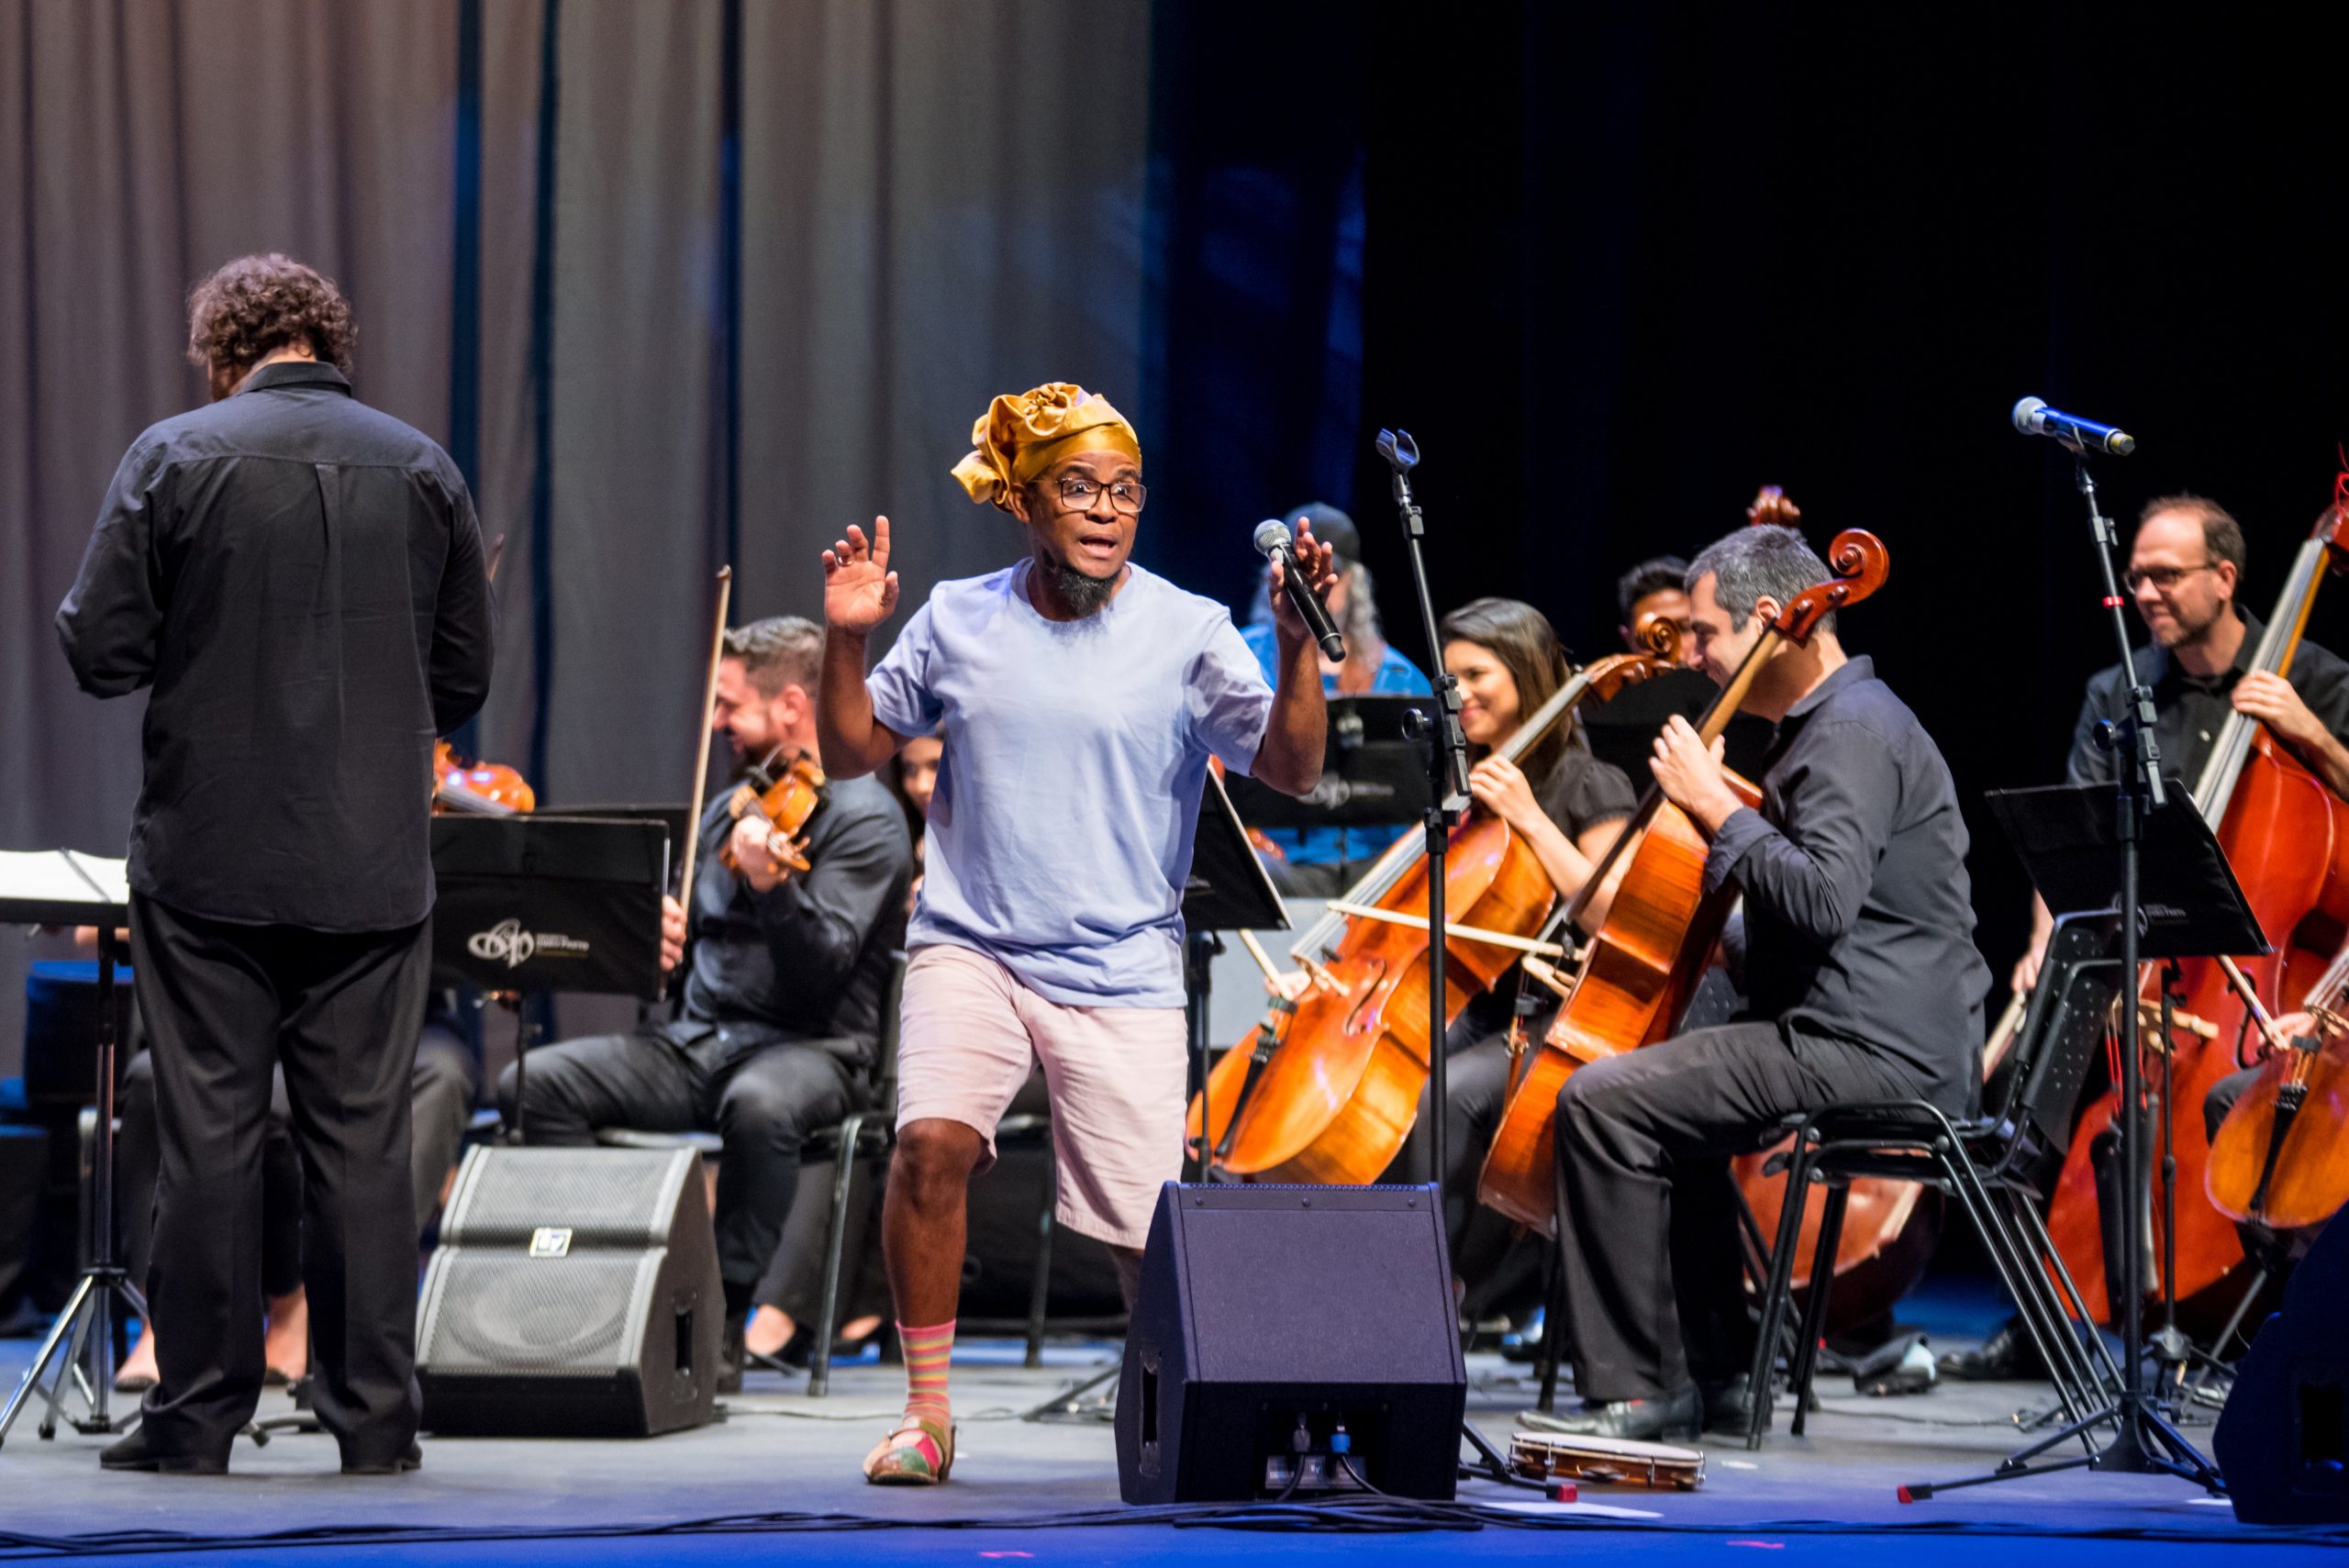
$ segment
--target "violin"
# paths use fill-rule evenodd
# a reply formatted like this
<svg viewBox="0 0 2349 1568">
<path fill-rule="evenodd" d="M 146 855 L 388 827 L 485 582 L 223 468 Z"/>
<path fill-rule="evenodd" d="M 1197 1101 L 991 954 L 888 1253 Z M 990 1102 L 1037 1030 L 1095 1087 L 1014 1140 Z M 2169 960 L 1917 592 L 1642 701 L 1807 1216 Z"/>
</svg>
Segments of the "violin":
<svg viewBox="0 0 2349 1568">
<path fill-rule="evenodd" d="M 2231 713 L 2193 791 L 2193 806 L 2217 831 L 2220 844 L 2274 953 L 2239 960 L 2266 1010 L 2281 1013 L 2284 995 L 2308 994 L 2310 976 L 2323 974 L 2349 919 L 2349 804 L 2342 801 L 2249 715 Z M 2180 1307 L 2194 1316 L 2216 1316 L 2239 1294 L 2224 1286 L 2244 1260 L 2234 1224 L 2210 1195 L 2211 1150 L 2199 1115 L 2180 1113 L 2172 1118 L 2176 1182 L 2167 1191 L 2158 1161 L 2149 1174 L 2154 1257 L 2170 1265 Z M 2110 1321 L 2102 1219 L 2092 1148 L 2121 1114 L 2117 1087 L 2087 1106 L 2076 1125 L 2050 1206 L 2047 1229 L 2090 1314 Z M 2303 544 L 2251 667 L 2288 675 L 2317 593 L 2328 574 L 2349 568 L 2349 472 L 2336 479 L 2334 498 Z M 2223 1040 L 2244 1025 L 2245 1008 L 2235 997 L 2221 960 L 2180 960 L 2184 1008 L 2219 1025 L 2220 1041 L 2189 1038 L 2169 1047 L 2167 1075 L 2173 1106 L 2190 1113 L 2235 1063 Z M 2160 1092 L 2159 1066 L 2145 1075 L 2149 1094 Z M 2155 1030 L 2143 1047 L 2157 1053 L 2165 1047 Z M 2148 1289 L 2157 1289 L 2165 1270 L 2148 1271 Z M 2254 1186 L 2243 1186 L 2234 1195 L 2247 1206 Z"/>
<path fill-rule="evenodd" d="M 520 773 L 509 766 L 461 760 L 448 740 L 435 741 L 432 809 L 438 813 L 504 816 L 531 813 L 535 808 L 535 793 Z"/>
<path fill-rule="evenodd" d="M 1709 848 L 1702 832 L 1652 784 L 1631 819 L 1564 915 L 1573 919 L 1620 861 L 1631 858 L 1604 923 L 1593 937 L 1543 1043 L 1517 1064 L 1508 1104 L 1478 1183 L 1480 1201 L 1523 1225 L 1548 1234 L 1554 1227 L 1557 1187 L 1553 1144 L 1556 1099 L 1566 1079 L 1582 1065 L 1670 1037 L 1708 961 L 1736 892 L 1731 884 L 1707 896 L 1701 884 Z M 1784 641 L 1805 642 L 1826 615 L 1870 597 L 1888 576 L 1888 555 L 1879 539 L 1860 530 L 1845 530 L 1831 542 L 1827 560 L 1835 576 L 1789 598 L 1706 711 L 1696 728 L 1708 746 L 1722 732 L 1762 669 Z M 1748 512 L 1752 524 L 1773 524 L 1798 514 L 1776 487 L 1768 487 Z M 1732 772 L 1727 781 L 1748 806 L 1759 806 L 1760 791 Z"/>
<path fill-rule="evenodd" d="M 752 766 L 727 801 L 729 817 L 738 822 L 754 813 L 765 820 L 769 830 L 767 851 L 785 876 L 811 869 L 805 853 L 805 830 L 811 817 L 828 802 L 829 793 L 825 775 L 814 753 L 796 749 L 778 769 L 781 748 L 761 763 Z M 739 869 L 730 835 L 718 851 L 720 862 L 730 871 Z"/>
<path fill-rule="evenodd" d="M 2205 1188 L 2211 1204 L 2228 1218 L 2281 1232 L 2307 1229 L 2327 1222 L 2349 1199 L 2349 1142 L 2343 1137 L 2349 1119 L 2349 948 L 2343 948 L 2302 1006 L 2315 1021 L 2315 1036 L 2276 1040 L 2256 1078 L 2232 1106 L 2210 1145 Z"/>
</svg>

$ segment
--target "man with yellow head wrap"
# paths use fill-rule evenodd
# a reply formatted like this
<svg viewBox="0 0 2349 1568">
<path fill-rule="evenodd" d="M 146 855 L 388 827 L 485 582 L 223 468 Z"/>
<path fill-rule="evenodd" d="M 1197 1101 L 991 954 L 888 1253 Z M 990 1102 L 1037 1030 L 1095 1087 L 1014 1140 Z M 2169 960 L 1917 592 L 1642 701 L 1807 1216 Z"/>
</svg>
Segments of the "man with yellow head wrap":
<svg viewBox="0 0 2349 1568">
<path fill-rule="evenodd" d="M 818 719 L 824 766 L 835 777 L 869 773 L 916 734 L 942 733 L 945 748 L 930 813 L 927 873 L 910 929 L 900 1038 L 898 1141 L 886 1190 L 885 1249 L 910 1384 L 905 1418 L 864 1462 L 874 1482 L 934 1484 L 952 1467 L 953 1440 L 945 1380 L 963 1248 L 967 1181 L 993 1162 L 993 1129 L 1037 1061 L 1052 1088 L 1061 1223 L 1110 1245 L 1130 1300 L 1158 1189 L 1180 1173 L 1186 1064 L 1180 906 L 1209 758 L 1295 795 L 1318 783 L 1326 719 L 1315 645 L 1284 595 L 1275 595 L 1280 658 L 1273 689 L 1220 605 L 1181 590 L 1129 560 L 1146 494 L 1135 431 L 1106 399 L 1060 382 L 992 402 L 953 477 L 1024 526 L 1026 558 L 996 573 L 939 584 L 868 679 L 864 641 L 896 604 L 887 518 L 844 537 L 825 555 L 827 640 Z M 1295 553 L 1319 595 L 1335 582 L 1326 550 L 1301 529 Z"/>
</svg>

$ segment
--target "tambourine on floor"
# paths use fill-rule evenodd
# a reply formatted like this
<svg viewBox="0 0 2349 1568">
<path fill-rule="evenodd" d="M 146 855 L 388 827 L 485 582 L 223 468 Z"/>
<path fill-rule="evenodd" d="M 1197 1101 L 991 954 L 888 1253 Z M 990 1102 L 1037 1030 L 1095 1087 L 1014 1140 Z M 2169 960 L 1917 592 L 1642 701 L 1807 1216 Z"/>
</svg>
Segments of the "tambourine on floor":
<svg viewBox="0 0 2349 1568">
<path fill-rule="evenodd" d="M 1522 1430 L 1513 1433 L 1508 1456 L 1513 1473 L 1536 1481 L 1568 1480 L 1686 1491 L 1697 1489 L 1705 1478 L 1706 1458 L 1700 1450 L 1656 1442 L 1597 1436 L 1576 1436 Z"/>
</svg>

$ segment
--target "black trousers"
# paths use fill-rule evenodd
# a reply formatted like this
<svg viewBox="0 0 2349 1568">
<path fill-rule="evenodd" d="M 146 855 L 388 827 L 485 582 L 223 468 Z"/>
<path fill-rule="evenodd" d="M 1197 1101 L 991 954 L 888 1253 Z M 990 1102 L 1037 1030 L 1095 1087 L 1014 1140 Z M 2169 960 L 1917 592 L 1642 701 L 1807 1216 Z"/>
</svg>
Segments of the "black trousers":
<svg viewBox="0 0 2349 1568">
<path fill-rule="evenodd" d="M 429 920 L 396 931 L 348 934 L 210 921 L 139 895 L 130 905 L 137 995 L 153 1057 L 160 1151 L 150 1303 L 159 1324 L 159 1384 L 144 1399 L 144 1426 L 158 1445 L 174 1451 L 222 1451 L 255 1409 L 263 1376 L 262 1151 L 270 1117 L 272 1070 L 283 1066 L 294 1135 L 304 1170 L 303 1264 L 316 1360 L 313 1404 L 350 1464 L 387 1464 L 404 1454 L 417 1429 L 420 1404 L 414 1373 L 416 1224 L 411 1211 L 409 1077 L 428 994 Z"/>
<path fill-rule="evenodd" d="M 1559 1218 L 1564 1291 L 1576 1362 L 1576 1388 L 1586 1399 L 1607 1401 L 1662 1396 L 1695 1382 L 1727 1382 L 1751 1364 L 1752 1329 L 1744 1300 L 1731 1157 L 1764 1146 L 1786 1115 L 1844 1100 L 1913 1096 L 1924 1091 L 1911 1075 L 1855 1043 L 1786 1033 L 1774 1022 L 1716 1026 L 1585 1066 L 1571 1076 L 1559 1095 L 1555 1140 L 1566 1199 Z"/>
<path fill-rule="evenodd" d="M 529 1052 L 522 1124 L 529 1142 L 556 1146 L 594 1144 L 596 1129 L 615 1126 L 658 1132 L 716 1130 L 722 1139 L 715 1220 L 721 1274 L 732 1307 L 743 1307 L 774 1253 L 796 1191 L 802 1145 L 810 1131 L 839 1122 L 849 1110 L 854 1085 L 849 1062 L 818 1042 L 774 1044 L 729 1061 L 715 1061 L 658 1030 L 563 1041 Z M 509 1126 L 516 1119 L 515 1071 L 509 1067 L 499 1081 L 499 1102 Z"/>
</svg>

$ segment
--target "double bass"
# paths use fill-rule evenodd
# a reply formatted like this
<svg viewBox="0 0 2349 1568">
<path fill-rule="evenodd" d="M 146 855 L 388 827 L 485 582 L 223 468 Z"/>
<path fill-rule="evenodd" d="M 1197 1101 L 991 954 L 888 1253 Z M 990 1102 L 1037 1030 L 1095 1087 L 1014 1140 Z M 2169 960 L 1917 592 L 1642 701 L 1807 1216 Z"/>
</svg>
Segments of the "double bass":
<svg viewBox="0 0 2349 1568">
<path fill-rule="evenodd" d="M 1730 885 L 1708 896 L 1701 888 L 1708 842 L 1691 820 L 1651 784 L 1634 815 L 1564 916 L 1570 921 L 1624 856 L 1631 857 L 1603 926 L 1592 939 L 1564 1002 L 1539 1047 L 1529 1051 L 1515 1072 L 1508 1102 L 1479 1181 L 1479 1200 L 1520 1223 L 1547 1234 L 1554 1228 L 1556 1183 L 1553 1137 L 1556 1098 L 1566 1079 L 1582 1065 L 1664 1039 L 1672 1032 L 1718 937 L 1735 894 Z M 1832 540 L 1826 559 L 1834 577 L 1790 597 L 1706 710 L 1696 728 L 1708 745 L 1721 734 L 1766 662 L 1785 641 L 1805 642 L 1827 614 L 1870 597 L 1888 575 L 1888 553 L 1874 535 L 1847 529 Z M 1749 516 L 1754 523 L 1776 523 L 1785 513 L 1783 497 L 1766 490 Z M 1761 794 L 1751 783 L 1731 773 L 1730 784 L 1748 806 L 1758 806 Z"/>
<path fill-rule="evenodd" d="M 1291 950 L 1308 975 L 1308 989 L 1294 1002 L 1279 1000 L 1245 1045 L 1226 1053 L 1209 1076 L 1206 1098 L 1213 1118 L 1205 1134 L 1219 1165 L 1230 1173 L 1257 1182 L 1369 1184 L 1390 1165 L 1413 1125 L 1437 1040 L 1429 1040 L 1429 967 L 1440 951 L 1445 964 L 1447 1025 L 1474 995 L 1488 990 L 1526 953 L 1558 952 L 1533 936 L 1555 904 L 1553 888 L 1532 851 L 1505 822 L 1479 813 L 1452 830 L 1446 850 L 1446 939 L 1439 943 L 1429 929 L 1425 835 L 1406 833 Z M 1568 716 L 1587 694 L 1605 695 L 1665 667 L 1660 653 L 1674 628 L 1650 616 L 1640 629 L 1654 652 L 1616 655 L 1578 672 L 1521 724 L 1497 753 L 1515 760 Z M 1186 1139 L 1199 1139 L 1202 1109 L 1196 1099 L 1187 1114 Z"/>
<path fill-rule="evenodd" d="M 2193 789 L 2193 807 L 2210 823 L 2274 953 L 2240 961 L 2264 1006 L 2276 1013 L 2284 996 L 2307 995 L 2327 969 L 2349 924 L 2349 807 L 2254 718 L 2231 713 Z M 2176 1181 L 2168 1195 L 2158 1162 L 2150 1173 L 2152 1256 L 2174 1265 L 2176 1296 L 2189 1312 L 2217 1307 L 2225 1282 L 2244 1259 L 2232 1222 L 2207 1195 L 2210 1149 L 2199 1109 L 2212 1085 L 2234 1068 L 2230 1042 L 2244 1019 L 2220 960 L 2185 960 L 2181 1007 L 2222 1026 L 2215 1041 L 2189 1038 L 2168 1048 Z M 2117 1088 L 2088 1106 L 2076 1125 L 2050 1208 L 2047 1229 L 2092 1316 L 2111 1318 L 2093 1146 L 2121 1113 Z M 2250 667 L 2288 676 L 2318 591 L 2329 573 L 2349 569 L 2349 473 L 2336 482 L 2335 497 L 2296 557 L 2292 571 Z M 2159 1289 L 2164 1270 L 2148 1270 L 2149 1289 Z M 2158 1067 L 2145 1075 L 2150 1093 L 2162 1082 Z M 2165 1223 L 2174 1195 L 2175 1227 Z"/>
</svg>

